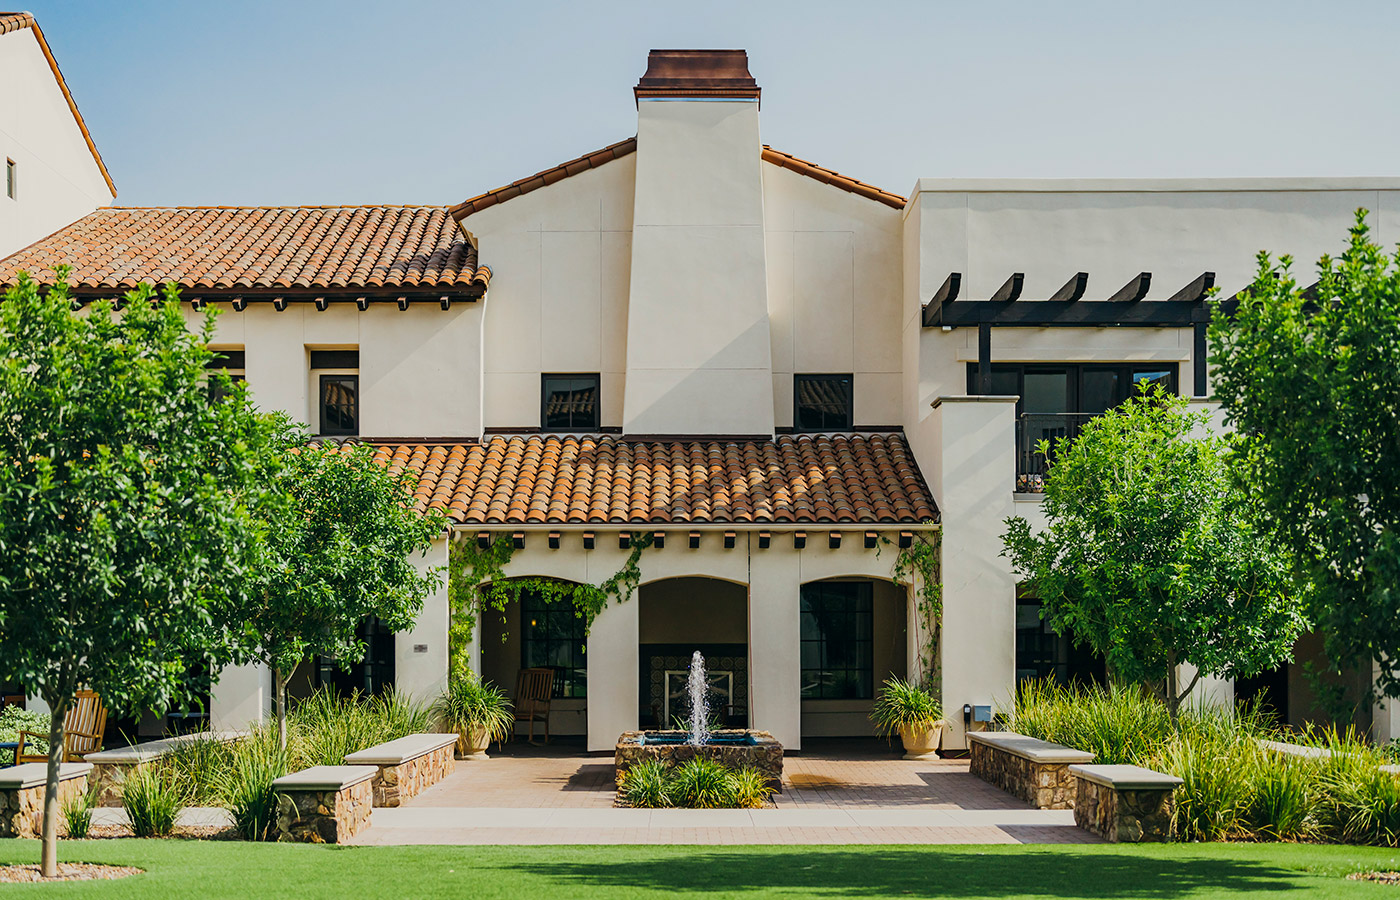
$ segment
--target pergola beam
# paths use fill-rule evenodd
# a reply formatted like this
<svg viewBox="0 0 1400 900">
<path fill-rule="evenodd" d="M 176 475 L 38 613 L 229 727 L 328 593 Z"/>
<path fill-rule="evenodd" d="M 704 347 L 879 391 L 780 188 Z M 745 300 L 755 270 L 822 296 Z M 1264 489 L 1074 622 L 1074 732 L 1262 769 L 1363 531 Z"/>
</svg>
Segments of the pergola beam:
<svg viewBox="0 0 1400 900">
<path fill-rule="evenodd" d="M 1108 298 L 1108 302 L 1124 302 L 1135 303 L 1142 300 L 1146 295 L 1150 287 L 1152 277 L 1150 272 L 1141 272 L 1131 279 L 1120 289 Z"/>
<path fill-rule="evenodd" d="M 1017 272 L 1012 274 L 1007 280 L 991 297 L 991 302 L 1015 302 L 1021 295 L 1024 282 L 1024 273 Z"/>
<path fill-rule="evenodd" d="M 1084 272 L 1078 272 L 1073 276 L 1048 299 L 1055 301 L 1072 302 L 1080 300 L 1083 296 L 1087 287 L 1088 273 Z"/>
<path fill-rule="evenodd" d="M 1168 298 L 1168 302 L 1198 302 L 1204 300 L 1210 290 L 1214 287 L 1215 279 L 1215 272 L 1206 271 Z"/>
</svg>

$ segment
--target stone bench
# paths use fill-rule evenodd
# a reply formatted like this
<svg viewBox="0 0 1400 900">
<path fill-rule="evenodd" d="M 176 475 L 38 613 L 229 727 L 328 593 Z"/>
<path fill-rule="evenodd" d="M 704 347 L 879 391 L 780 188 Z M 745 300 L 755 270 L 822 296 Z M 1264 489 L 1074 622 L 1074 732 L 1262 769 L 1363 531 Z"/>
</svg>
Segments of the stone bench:
<svg viewBox="0 0 1400 900">
<path fill-rule="evenodd" d="M 1334 754 L 1330 749 L 1277 741 L 1259 740 L 1258 745 L 1265 750 L 1281 755 L 1309 761 L 1319 761 L 1330 759 Z M 1388 774 L 1400 776 L 1400 765 L 1388 764 L 1379 766 L 1379 770 Z"/>
<path fill-rule="evenodd" d="M 1010 732 L 969 732 L 970 773 L 1039 809 L 1069 809 L 1075 805 L 1076 782 L 1067 770 L 1072 765 L 1093 762 L 1094 754 Z"/>
<path fill-rule="evenodd" d="M 0 838 L 38 838 L 42 835 L 43 808 L 46 794 L 47 762 L 35 762 L 0 769 Z M 86 791 L 89 774 L 94 767 L 87 763 L 62 763 L 59 770 L 58 800 L 61 805 Z"/>
<path fill-rule="evenodd" d="M 210 731 L 194 733 L 140 743 L 124 748 L 100 751 L 84 755 L 84 761 L 94 765 L 95 769 L 90 780 L 101 788 L 97 803 L 100 806 L 120 806 L 120 786 L 124 778 L 139 769 L 158 761 L 183 746 L 202 741 L 229 743 L 247 737 L 247 731 Z"/>
<path fill-rule="evenodd" d="M 344 760 L 347 765 L 375 765 L 378 770 L 372 781 L 373 803 L 374 807 L 396 807 L 452 773 L 455 767 L 454 750 L 458 738 L 455 734 L 432 733 L 410 735 L 346 755 Z"/>
<path fill-rule="evenodd" d="M 1076 825 L 1102 837 L 1111 843 L 1164 842 L 1170 840 L 1171 822 L 1174 809 L 1174 790 L 1183 783 L 1181 778 L 1132 765 L 1073 765 L 1068 770 L 1078 781 L 1074 812 Z"/>
<path fill-rule="evenodd" d="M 322 843 L 344 843 L 369 825 L 372 807 L 371 781 L 379 770 L 373 766 L 346 765 L 342 766 L 316 766 L 276 779 L 271 786 L 278 797 L 277 835 L 279 841 Z"/>
</svg>

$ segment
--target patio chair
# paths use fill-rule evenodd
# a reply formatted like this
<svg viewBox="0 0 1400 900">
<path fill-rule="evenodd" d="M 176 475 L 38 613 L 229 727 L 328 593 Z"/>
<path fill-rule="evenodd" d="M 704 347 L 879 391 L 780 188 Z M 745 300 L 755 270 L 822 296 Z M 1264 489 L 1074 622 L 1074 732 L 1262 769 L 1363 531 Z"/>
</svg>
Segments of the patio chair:
<svg viewBox="0 0 1400 900">
<path fill-rule="evenodd" d="M 101 751 L 106 723 L 107 712 L 96 693 L 91 691 L 79 691 L 64 720 L 64 743 L 63 762 L 80 762 L 85 754 Z M 15 753 L 15 764 L 47 761 L 47 753 L 25 753 L 26 742 L 35 738 L 46 739 L 49 735 L 21 730 L 18 734 L 18 746 Z"/>
<path fill-rule="evenodd" d="M 518 677 L 514 705 L 514 716 L 515 724 L 528 723 L 528 742 L 534 745 L 534 722 L 542 722 L 544 729 L 544 743 L 548 744 L 550 706 L 553 692 L 554 670 L 547 668 L 530 668 L 520 670 Z"/>
</svg>

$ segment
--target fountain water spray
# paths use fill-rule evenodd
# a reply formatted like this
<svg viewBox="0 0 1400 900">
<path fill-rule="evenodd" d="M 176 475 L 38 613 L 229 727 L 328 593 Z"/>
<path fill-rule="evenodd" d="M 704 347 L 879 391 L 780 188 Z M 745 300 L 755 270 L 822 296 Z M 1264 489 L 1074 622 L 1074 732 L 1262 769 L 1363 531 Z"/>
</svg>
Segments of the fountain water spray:
<svg viewBox="0 0 1400 900">
<path fill-rule="evenodd" d="M 704 658 L 698 650 L 693 653 L 688 680 L 688 690 L 690 702 L 690 725 L 688 741 L 692 746 L 698 747 L 707 743 L 710 737 L 709 724 L 708 680 L 706 675 Z"/>
</svg>

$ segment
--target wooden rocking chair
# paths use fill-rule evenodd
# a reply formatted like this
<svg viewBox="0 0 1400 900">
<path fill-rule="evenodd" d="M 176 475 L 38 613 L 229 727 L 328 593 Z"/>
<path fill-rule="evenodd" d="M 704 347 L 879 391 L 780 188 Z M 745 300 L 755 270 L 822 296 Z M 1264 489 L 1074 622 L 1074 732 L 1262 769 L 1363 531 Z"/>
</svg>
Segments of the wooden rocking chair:
<svg viewBox="0 0 1400 900">
<path fill-rule="evenodd" d="M 519 670 L 514 707 L 514 719 L 516 725 L 523 722 L 528 723 L 528 742 L 534 745 L 534 722 L 542 722 L 544 729 L 544 743 L 548 744 L 550 707 L 553 689 L 554 670 L 546 668 L 531 668 Z"/>
<path fill-rule="evenodd" d="M 96 693 L 91 691 L 79 691 L 64 720 L 64 750 L 61 762 L 80 762 L 85 754 L 101 751 L 106 723 L 107 712 Z M 15 764 L 47 761 L 47 753 L 25 753 L 25 745 L 28 739 L 46 740 L 49 735 L 27 731 L 19 731 L 15 758 Z"/>
</svg>

